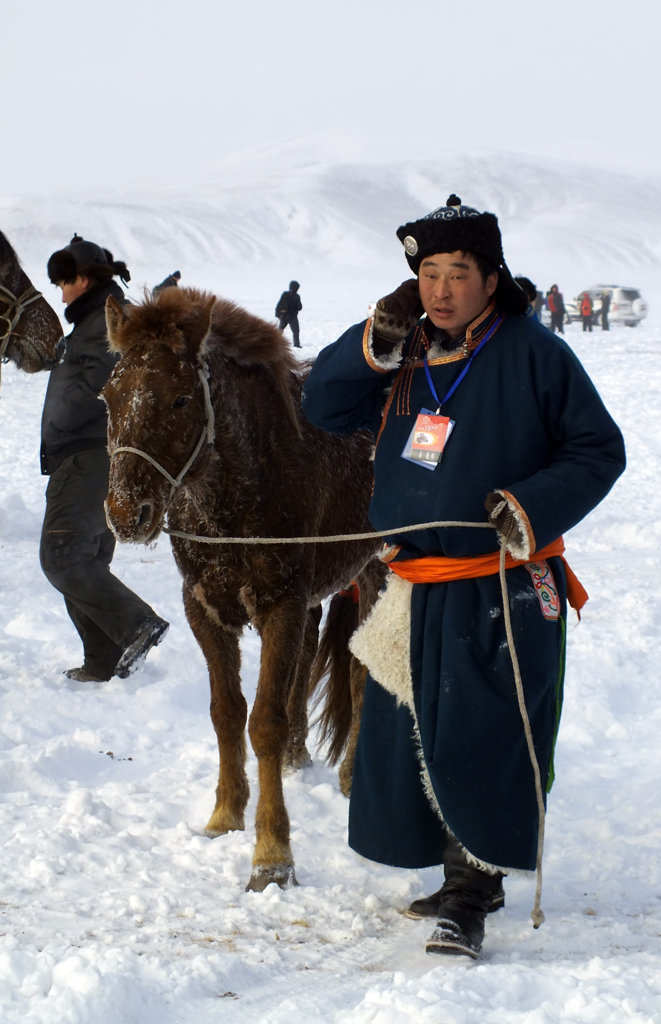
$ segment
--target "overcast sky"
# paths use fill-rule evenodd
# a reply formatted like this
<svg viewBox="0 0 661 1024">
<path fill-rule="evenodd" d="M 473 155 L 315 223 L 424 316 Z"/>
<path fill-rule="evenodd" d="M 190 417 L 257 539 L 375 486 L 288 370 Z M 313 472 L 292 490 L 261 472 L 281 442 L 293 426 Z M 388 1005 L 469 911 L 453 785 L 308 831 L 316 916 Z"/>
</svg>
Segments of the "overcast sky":
<svg viewBox="0 0 661 1024">
<path fill-rule="evenodd" d="M 104 5 L 77 0 L 2 0 L 2 151 L 0 194 L 127 185 L 146 180 L 177 177 L 239 151 L 312 133 L 342 131 L 373 142 L 376 153 L 397 158 L 438 157 L 449 151 L 497 149 L 636 168 L 661 169 L 661 142 L 658 124 L 660 6 L 652 0 L 619 3 L 559 0 L 541 6 L 530 0 L 467 0 L 460 4 L 443 0 L 295 0 L 236 2 L 221 0 L 119 0 Z"/>
</svg>

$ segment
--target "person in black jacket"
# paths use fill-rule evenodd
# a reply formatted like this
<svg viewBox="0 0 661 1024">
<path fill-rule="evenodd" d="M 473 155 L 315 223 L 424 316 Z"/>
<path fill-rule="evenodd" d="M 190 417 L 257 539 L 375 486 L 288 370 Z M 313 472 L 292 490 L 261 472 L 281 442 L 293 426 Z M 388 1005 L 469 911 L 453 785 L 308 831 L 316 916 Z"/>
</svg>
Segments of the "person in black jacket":
<svg viewBox="0 0 661 1024">
<path fill-rule="evenodd" d="M 552 332 L 563 333 L 563 328 L 566 311 L 565 308 L 563 295 L 559 291 L 557 284 L 553 284 L 547 295 L 547 306 L 551 314 L 551 328 Z"/>
<path fill-rule="evenodd" d="M 104 305 L 109 294 L 124 302 L 123 292 L 113 278 L 117 276 L 126 284 L 130 279 L 129 269 L 106 249 L 75 235 L 70 244 L 49 257 L 48 278 L 61 289 L 66 318 L 74 329 L 62 342 L 58 363 L 51 369 L 42 416 L 41 472 L 49 477 L 40 547 L 40 563 L 49 582 L 63 595 L 68 613 L 81 638 L 84 652 L 84 665 L 64 672 L 73 681 L 102 682 L 116 675 L 123 679 L 139 666 L 151 648 L 163 638 L 169 624 L 109 571 L 116 541 L 106 523 L 104 504 L 108 487 L 109 460 L 106 447 L 107 415 L 100 393 L 118 357 L 108 351 Z"/>
<path fill-rule="evenodd" d="M 302 305 L 298 290 L 300 286 L 298 282 L 294 280 L 290 282 L 288 291 L 283 292 L 276 306 L 275 314 L 279 321 L 278 326 L 282 332 L 288 324 L 292 333 L 294 347 L 300 348 L 298 313 L 302 309 Z"/>
<path fill-rule="evenodd" d="M 601 327 L 603 331 L 609 331 L 609 313 L 611 301 L 611 294 L 608 290 L 602 293 L 600 314 L 601 318 Z"/>
</svg>

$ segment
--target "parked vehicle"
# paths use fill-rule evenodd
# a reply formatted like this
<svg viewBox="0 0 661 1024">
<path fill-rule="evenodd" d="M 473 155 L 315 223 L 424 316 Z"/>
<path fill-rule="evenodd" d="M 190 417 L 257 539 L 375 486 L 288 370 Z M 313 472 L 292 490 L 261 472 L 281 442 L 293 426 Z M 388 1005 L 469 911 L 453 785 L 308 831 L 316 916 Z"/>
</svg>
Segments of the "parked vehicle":
<svg viewBox="0 0 661 1024">
<path fill-rule="evenodd" d="M 608 314 L 609 324 L 616 325 L 636 326 L 647 316 L 648 307 L 639 290 L 634 288 L 610 285 L 595 285 L 590 288 L 582 290 L 577 298 L 565 303 L 567 321 L 573 322 L 581 320 L 580 308 L 582 296 L 586 291 L 592 300 L 593 306 L 593 321 L 596 325 L 600 322 L 602 297 L 606 292 L 610 293 L 611 302 Z"/>
</svg>

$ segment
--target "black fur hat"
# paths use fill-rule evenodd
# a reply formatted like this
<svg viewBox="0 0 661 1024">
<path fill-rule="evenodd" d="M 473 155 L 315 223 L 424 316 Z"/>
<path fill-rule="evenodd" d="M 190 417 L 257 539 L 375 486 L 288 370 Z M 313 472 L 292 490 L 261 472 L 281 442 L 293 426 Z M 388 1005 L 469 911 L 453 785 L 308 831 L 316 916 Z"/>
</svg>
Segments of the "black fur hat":
<svg viewBox="0 0 661 1024">
<path fill-rule="evenodd" d="M 531 303 L 534 304 L 537 298 L 537 289 L 535 284 L 528 278 L 524 276 L 518 275 L 513 280 L 522 288 L 527 295 Z"/>
<path fill-rule="evenodd" d="M 448 197 L 446 205 L 433 211 L 421 219 L 401 226 L 396 234 L 404 246 L 407 260 L 413 272 L 417 275 L 423 259 L 436 253 L 445 253 L 459 250 L 478 256 L 498 272 L 496 299 L 500 307 L 509 312 L 526 312 L 528 301 L 526 295 L 513 279 L 504 259 L 501 235 L 497 218 L 494 214 L 462 205 L 460 197 L 453 194 Z"/>
<path fill-rule="evenodd" d="M 47 270 L 50 281 L 55 284 L 64 283 L 73 283 L 79 275 L 99 281 L 119 276 L 125 285 L 130 281 L 130 274 L 124 262 L 114 260 L 111 252 L 75 234 L 68 246 L 53 253 L 48 261 Z"/>
</svg>

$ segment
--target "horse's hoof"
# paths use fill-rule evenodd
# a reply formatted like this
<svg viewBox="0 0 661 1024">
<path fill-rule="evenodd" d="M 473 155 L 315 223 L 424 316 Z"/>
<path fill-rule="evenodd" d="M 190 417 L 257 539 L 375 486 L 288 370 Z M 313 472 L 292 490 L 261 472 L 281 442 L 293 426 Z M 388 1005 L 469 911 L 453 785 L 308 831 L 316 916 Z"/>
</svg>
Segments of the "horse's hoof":
<svg viewBox="0 0 661 1024">
<path fill-rule="evenodd" d="M 251 877 L 246 887 L 246 891 L 262 892 L 269 885 L 274 882 L 283 890 L 298 885 L 295 875 L 294 865 L 279 864 L 277 865 L 254 867 Z"/>
<path fill-rule="evenodd" d="M 292 773 L 310 767 L 313 763 L 312 759 L 306 747 L 295 751 L 293 751 L 285 756 L 283 764 L 283 770 L 288 773 Z"/>
<path fill-rule="evenodd" d="M 245 831 L 245 825 L 243 817 L 235 816 L 230 816 L 214 812 L 204 829 L 205 834 L 212 838 L 226 834 L 232 831 Z"/>
</svg>

